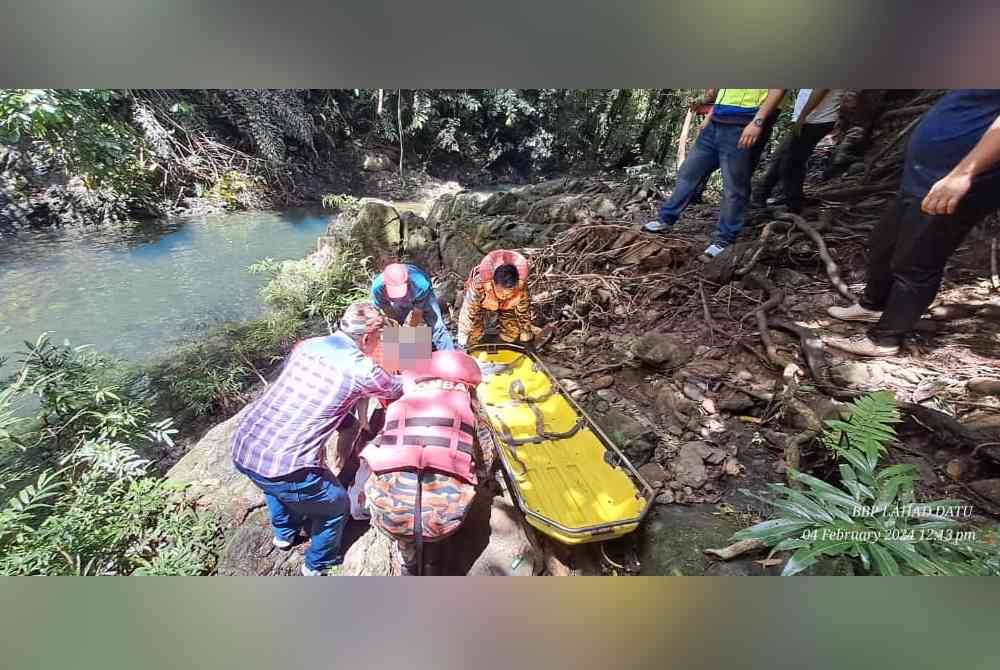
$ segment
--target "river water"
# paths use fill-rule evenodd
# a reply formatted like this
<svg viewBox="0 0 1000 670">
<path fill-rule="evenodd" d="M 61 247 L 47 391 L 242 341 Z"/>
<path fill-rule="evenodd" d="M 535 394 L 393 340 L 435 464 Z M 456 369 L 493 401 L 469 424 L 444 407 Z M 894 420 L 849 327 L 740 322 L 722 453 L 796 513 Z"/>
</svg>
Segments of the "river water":
<svg viewBox="0 0 1000 670">
<path fill-rule="evenodd" d="M 152 221 L 134 225 L 31 230 L 0 239 L 0 355 L 11 359 L 0 370 L 0 376 L 11 372 L 26 339 L 33 341 L 44 331 L 50 331 L 53 341 L 93 345 L 100 351 L 137 362 L 204 334 L 211 324 L 254 317 L 264 310 L 257 293 L 267 277 L 248 273 L 248 266 L 262 259 L 300 259 L 313 250 L 332 216 L 321 211 L 297 210 L 281 212 L 250 212 Z"/>
</svg>

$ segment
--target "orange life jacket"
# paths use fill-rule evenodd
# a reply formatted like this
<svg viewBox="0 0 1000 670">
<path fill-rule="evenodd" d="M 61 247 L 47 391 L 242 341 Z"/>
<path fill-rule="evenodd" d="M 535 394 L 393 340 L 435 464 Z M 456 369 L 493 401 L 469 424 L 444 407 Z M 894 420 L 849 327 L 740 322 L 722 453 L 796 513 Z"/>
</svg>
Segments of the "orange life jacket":
<svg viewBox="0 0 1000 670">
<path fill-rule="evenodd" d="M 496 250 L 487 254 L 478 266 L 474 268 L 470 274 L 465 287 L 470 288 L 478 282 L 482 287 L 482 307 L 490 311 L 507 310 L 513 309 L 520 297 L 527 279 L 528 271 L 528 263 L 526 258 L 517 252 L 506 250 Z M 497 296 L 493 281 L 493 274 L 498 267 L 506 264 L 514 265 L 518 274 L 518 283 L 510 297 L 502 300 Z"/>
</svg>

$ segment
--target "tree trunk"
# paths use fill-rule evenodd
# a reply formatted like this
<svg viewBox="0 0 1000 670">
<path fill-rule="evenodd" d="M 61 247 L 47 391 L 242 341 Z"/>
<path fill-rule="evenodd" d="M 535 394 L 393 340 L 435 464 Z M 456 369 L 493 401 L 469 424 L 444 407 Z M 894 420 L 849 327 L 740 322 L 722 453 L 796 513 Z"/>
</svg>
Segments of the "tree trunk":
<svg viewBox="0 0 1000 670">
<path fill-rule="evenodd" d="M 399 167 L 400 180 L 403 181 L 404 177 L 403 165 L 404 163 L 404 154 L 403 135 L 402 120 L 401 105 L 402 99 L 401 94 L 401 90 L 397 88 L 397 122 L 400 148 Z"/>
<path fill-rule="evenodd" d="M 678 144 L 676 159 L 677 158 L 676 164 L 678 171 L 686 156 L 686 149 L 691 123 L 693 116 L 693 111 L 689 109 L 686 114 L 681 133 Z"/>
</svg>

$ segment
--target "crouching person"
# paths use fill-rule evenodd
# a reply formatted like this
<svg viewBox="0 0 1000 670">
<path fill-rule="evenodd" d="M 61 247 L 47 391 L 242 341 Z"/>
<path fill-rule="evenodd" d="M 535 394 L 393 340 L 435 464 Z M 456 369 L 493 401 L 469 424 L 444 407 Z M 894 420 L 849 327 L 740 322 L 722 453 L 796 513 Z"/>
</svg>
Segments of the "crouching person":
<svg viewBox="0 0 1000 670">
<path fill-rule="evenodd" d="M 404 395 L 387 408 L 383 433 L 362 451 L 361 456 L 372 472 L 364 488 L 372 525 L 396 540 L 403 575 L 423 574 L 425 545 L 439 543 L 459 530 L 466 517 L 476 492 L 479 452 L 476 435 L 475 389 L 481 380 L 480 368 L 473 358 L 459 351 L 438 351 L 433 353 L 427 371 L 404 373 Z"/>
<path fill-rule="evenodd" d="M 521 254 L 506 250 L 496 250 L 486 255 L 477 267 L 473 269 L 466 282 L 466 290 L 460 313 L 458 332 L 458 346 L 465 349 L 479 343 L 485 335 L 485 320 L 488 313 L 496 313 L 499 321 L 499 335 L 501 340 L 508 343 L 528 343 L 533 340 L 536 332 L 532 322 L 533 318 L 530 296 L 527 288 L 528 262 Z"/>
<path fill-rule="evenodd" d="M 262 490 L 271 518 L 274 546 L 285 551 L 293 546 L 301 530 L 309 533 L 311 540 L 302 569 L 304 576 L 316 576 L 342 562 L 341 543 L 349 507 L 346 491 L 325 463 L 325 446 L 330 436 L 342 425 L 359 401 L 372 397 L 387 401 L 401 397 L 402 378 L 387 373 L 376 361 L 380 358 L 381 334 L 387 320 L 372 304 L 356 302 L 347 309 L 334 336 L 311 338 L 299 343 L 289 356 L 281 375 L 250 408 L 238 425 L 232 447 L 233 465 Z"/>
</svg>

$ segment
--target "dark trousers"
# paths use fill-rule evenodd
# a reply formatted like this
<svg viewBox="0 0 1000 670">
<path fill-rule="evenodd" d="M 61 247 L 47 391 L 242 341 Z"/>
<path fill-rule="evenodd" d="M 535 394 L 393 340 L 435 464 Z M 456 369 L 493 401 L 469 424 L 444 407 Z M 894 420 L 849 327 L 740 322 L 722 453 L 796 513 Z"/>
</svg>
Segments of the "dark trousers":
<svg viewBox="0 0 1000 670">
<path fill-rule="evenodd" d="M 789 136 L 772 161 L 760 185 L 759 192 L 755 195 L 758 200 L 766 200 L 780 180 L 787 205 L 790 211 L 798 213 L 802 209 L 803 189 L 808 161 L 817 145 L 834 127 L 833 121 L 826 123 L 804 124 L 798 136 Z"/>
<path fill-rule="evenodd" d="M 930 216 L 921 211 L 922 198 L 901 194 L 873 228 L 870 237 L 866 288 L 860 303 L 865 308 L 884 312 L 879 321 L 868 332 L 869 338 L 881 344 L 899 344 L 904 335 L 912 331 L 937 294 L 940 288 L 946 263 L 974 226 L 1000 204 L 997 200 L 991 205 L 962 205 L 955 214 L 948 216 Z"/>
</svg>

